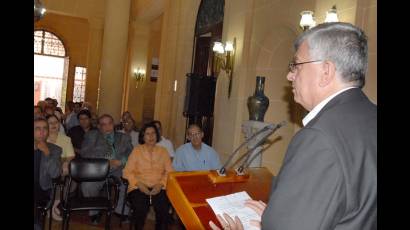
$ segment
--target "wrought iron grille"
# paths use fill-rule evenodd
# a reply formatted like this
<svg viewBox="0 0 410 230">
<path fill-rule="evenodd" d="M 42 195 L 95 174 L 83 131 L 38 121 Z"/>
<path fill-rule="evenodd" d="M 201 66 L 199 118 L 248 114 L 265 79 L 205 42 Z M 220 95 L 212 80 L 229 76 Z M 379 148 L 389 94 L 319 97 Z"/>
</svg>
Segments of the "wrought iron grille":
<svg viewBox="0 0 410 230">
<path fill-rule="evenodd" d="M 85 98 L 85 90 L 86 76 L 87 70 L 85 67 L 81 67 L 77 66 L 75 68 L 74 91 L 73 92 L 73 102 L 83 102 Z"/>
<path fill-rule="evenodd" d="M 66 55 L 66 51 L 64 46 L 62 42 L 58 37 L 51 33 L 44 30 L 38 30 L 34 31 L 34 53 L 38 54 L 65 57 Z"/>
</svg>

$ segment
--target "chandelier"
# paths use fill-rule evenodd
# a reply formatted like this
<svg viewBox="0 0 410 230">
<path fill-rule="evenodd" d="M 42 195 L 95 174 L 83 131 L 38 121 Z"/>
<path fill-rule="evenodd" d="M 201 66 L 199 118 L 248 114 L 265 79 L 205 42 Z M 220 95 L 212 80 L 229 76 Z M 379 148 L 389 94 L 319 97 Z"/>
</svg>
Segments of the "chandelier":
<svg viewBox="0 0 410 230">
<path fill-rule="evenodd" d="M 41 0 L 34 0 L 34 20 L 35 22 L 39 20 L 44 17 L 46 10 L 44 6 L 40 1 Z"/>
</svg>

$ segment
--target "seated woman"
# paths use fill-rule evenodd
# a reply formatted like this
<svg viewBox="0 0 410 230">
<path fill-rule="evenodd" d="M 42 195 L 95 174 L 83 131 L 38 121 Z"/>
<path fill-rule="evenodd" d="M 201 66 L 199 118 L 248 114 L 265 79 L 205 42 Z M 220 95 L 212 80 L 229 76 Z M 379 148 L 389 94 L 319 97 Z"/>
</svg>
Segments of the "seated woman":
<svg viewBox="0 0 410 230">
<path fill-rule="evenodd" d="M 62 165 L 63 171 L 63 176 L 67 175 L 68 173 L 68 163 L 73 159 L 75 155 L 73 146 L 71 142 L 71 138 L 65 135 L 64 133 L 60 132 L 60 128 L 61 128 L 59 119 L 55 114 L 46 116 L 47 122 L 48 120 L 49 130 L 49 135 L 47 141 L 47 142 L 52 143 L 62 148 L 62 155 L 61 155 L 63 166 Z"/>
<path fill-rule="evenodd" d="M 61 125 L 59 118 L 54 114 L 48 115 L 46 117 L 48 123 L 49 129 L 49 135 L 46 142 L 52 143 L 60 147 L 62 150 L 61 160 L 62 164 L 62 176 L 68 175 L 68 164 L 75 156 L 74 150 L 73 146 L 71 142 L 71 138 L 65 135 L 64 133 L 60 132 Z M 56 220 L 61 221 L 60 212 L 56 207 L 59 203 L 59 193 L 57 193 L 56 200 L 54 204 L 53 211 L 53 218 Z M 74 190 L 75 185 L 72 189 Z"/>
<path fill-rule="evenodd" d="M 123 177 L 129 181 L 128 196 L 131 202 L 134 212 L 135 230 L 143 230 L 145 220 L 151 204 L 154 206 L 156 225 L 155 229 L 167 229 L 167 224 L 168 212 L 170 205 L 165 190 L 167 177 L 169 172 L 174 171 L 171 162 L 168 152 L 165 148 L 156 145 L 160 137 L 158 130 L 154 124 L 147 124 L 140 130 L 139 137 L 139 145 L 135 147 L 129 157 L 123 172 Z"/>
</svg>

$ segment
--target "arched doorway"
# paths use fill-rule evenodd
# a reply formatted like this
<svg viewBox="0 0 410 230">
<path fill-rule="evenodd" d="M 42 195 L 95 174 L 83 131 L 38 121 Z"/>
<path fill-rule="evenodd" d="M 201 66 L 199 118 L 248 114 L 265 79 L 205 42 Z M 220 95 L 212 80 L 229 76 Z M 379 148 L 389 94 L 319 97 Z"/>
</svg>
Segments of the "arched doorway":
<svg viewBox="0 0 410 230">
<path fill-rule="evenodd" d="M 191 124 L 196 124 L 203 128 L 204 134 L 203 140 L 207 145 L 212 145 L 213 122 L 214 103 L 216 86 L 216 77 L 212 70 L 213 58 L 212 46 L 215 41 L 221 41 L 223 22 L 225 0 L 202 0 L 199 7 L 196 21 L 194 41 L 194 50 L 192 59 L 191 72 L 187 76 L 186 92 L 184 110 L 184 115 L 186 118 L 186 128 Z"/>
<path fill-rule="evenodd" d="M 65 110 L 66 94 L 69 58 L 67 55 L 66 49 L 61 39 L 54 34 L 45 30 L 35 30 L 34 33 L 34 105 L 40 100 L 43 100 L 48 97 L 57 99 L 59 105 L 63 111 Z"/>
</svg>

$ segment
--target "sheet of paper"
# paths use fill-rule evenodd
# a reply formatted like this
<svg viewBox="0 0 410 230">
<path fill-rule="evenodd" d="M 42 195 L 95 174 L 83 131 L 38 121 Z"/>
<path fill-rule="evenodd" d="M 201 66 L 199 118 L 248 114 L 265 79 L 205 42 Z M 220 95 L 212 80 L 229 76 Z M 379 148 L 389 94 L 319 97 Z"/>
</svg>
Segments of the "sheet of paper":
<svg viewBox="0 0 410 230">
<path fill-rule="evenodd" d="M 250 220 L 256 220 L 260 221 L 261 217 L 253 210 L 250 208 L 245 206 L 244 204 L 246 200 L 252 199 L 247 192 L 243 191 L 241 192 L 235 193 L 223 196 L 206 199 L 207 203 L 209 204 L 216 215 L 220 214 L 222 217 L 223 213 L 229 214 L 228 215 L 233 218 L 236 216 L 240 219 L 243 225 L 245 230 L 251 230 L 258 229 L 251 225 L 250 224 Z"/>
</svg>

